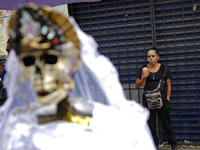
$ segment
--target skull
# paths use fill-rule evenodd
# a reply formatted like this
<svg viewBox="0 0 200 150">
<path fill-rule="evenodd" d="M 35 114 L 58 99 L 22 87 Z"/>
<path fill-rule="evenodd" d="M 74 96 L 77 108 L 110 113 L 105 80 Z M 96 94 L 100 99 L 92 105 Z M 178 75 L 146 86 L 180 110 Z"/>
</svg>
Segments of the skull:
<svg viewBox="0 0 200 150">
<path fill-rule="evenodd" d="M 32 83 L 35 90 L 36 91 L 38 100 L 42 103 L 46 104 L 53 103 L 57 103 L 64 99 L 67 95 L 68 91 L 73 89 L 74 85 L 73 81 L 70 75 L 70 63 L 67 59 L 63 57 L 61 52 L 54 50 L 43 50 L 39 51 L 26 52 L 19 54 L 20 63 L 20 67 L 23 74 L 25 78 L 29 80 Z"/>
</svg>

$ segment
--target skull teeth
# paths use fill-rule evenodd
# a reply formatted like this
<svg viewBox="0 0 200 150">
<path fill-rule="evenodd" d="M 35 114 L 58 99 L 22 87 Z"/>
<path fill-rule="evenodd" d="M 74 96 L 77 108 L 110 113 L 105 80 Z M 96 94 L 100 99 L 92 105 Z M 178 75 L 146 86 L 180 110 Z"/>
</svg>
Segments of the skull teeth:
<svg viewBox="0 0 200 150">
<path fill-rule="evenodd" d="M 48 83 L 36 84 L 34 85 L 34 89 L 39 93 L 49 93 L 53 91 L 57 88 L 57 84 L 54 82 L 50 82 L 52 83 Z"/>
</svg>

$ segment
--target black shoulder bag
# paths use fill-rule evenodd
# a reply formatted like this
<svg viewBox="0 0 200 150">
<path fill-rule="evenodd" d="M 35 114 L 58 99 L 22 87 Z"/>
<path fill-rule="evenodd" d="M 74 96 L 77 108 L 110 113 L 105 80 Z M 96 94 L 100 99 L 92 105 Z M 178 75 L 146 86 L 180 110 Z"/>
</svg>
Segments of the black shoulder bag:
<svg viewBox="0 0 200 150">
<path fill-rule="evenodd" d="M 144 89 L 144 98 L 146 99 L 147 105 L 149 109 L 160 109 L 163 105 L 162 96 L 161 92 L 164 90 L 165 80 L 166 75 L 167 71 L 167 66 L 165 66 L 165 67 L 162 79 L 160 79 L 159 84 L 158 82 L 157 88 L 153 89 L 155 90 L 147 91 L 148 90 Z"/>
</svg>

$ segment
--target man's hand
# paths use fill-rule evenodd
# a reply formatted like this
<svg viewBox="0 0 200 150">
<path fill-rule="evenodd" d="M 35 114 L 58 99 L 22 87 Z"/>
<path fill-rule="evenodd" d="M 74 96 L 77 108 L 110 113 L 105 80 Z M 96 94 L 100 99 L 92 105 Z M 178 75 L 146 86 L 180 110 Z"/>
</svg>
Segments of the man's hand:
<svg viewBox="0 0 200 150">
<path fill-rule="evenodd" d="M 148 77 L 150 73 L 148 68 L 147 67 L 143 67 L 142 70 L 142 78 L 145 79 Z"/>
</svg>

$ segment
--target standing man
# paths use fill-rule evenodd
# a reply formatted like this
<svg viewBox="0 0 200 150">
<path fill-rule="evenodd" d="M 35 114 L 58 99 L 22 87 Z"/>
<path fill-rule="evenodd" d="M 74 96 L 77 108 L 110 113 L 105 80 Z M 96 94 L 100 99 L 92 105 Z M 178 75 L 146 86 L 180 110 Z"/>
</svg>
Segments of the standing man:
<svg viewBox="0 0 200 150">
<path fill-rule="evenodd" d="M 161 91 L 163 105 L 162 107 L 158 109 L 154 109 L 148 108 L 147 103 L 147 101 L 144 96 L 144 93 L 143 96 L 143 105 L 149 109 L 150 113 L 150 116 L 148 122 L 156 147 L 158 148 L 159 140 L 157 135 L 156 126 L 156 114 L 157 114 L 163 125 L 165 129 L 167 135 L 168 141 L 172 148 L 172 150 L 177 150 L 177 144 L 171 124 L 170 113 L 170 106 L 171 86 L 171 74 L 168 68 L 167 69 L 167 70 L 165 78 L 165 83 L 167 86 L 167 92 L 164 90 Z M 146 91 L 151 91 L 157 88 L 157 86 L 161 78 L 162 79 L 163 78 L 163 74 L 166 66 L 160 63 L 158 63 L 159 57 L 160 57 L 156 48 L 150 48 L 147 52 L 147 59 L 149 63 L 141 67 L 137 75 L 137 78 L 135 83 L 135 87 L 138 88 L 143 85 L 144 85 L 144 89 L 148 90 Z"/>
</svg>

